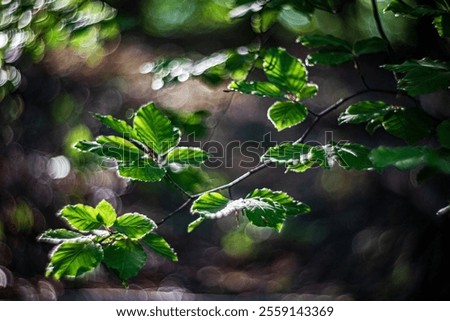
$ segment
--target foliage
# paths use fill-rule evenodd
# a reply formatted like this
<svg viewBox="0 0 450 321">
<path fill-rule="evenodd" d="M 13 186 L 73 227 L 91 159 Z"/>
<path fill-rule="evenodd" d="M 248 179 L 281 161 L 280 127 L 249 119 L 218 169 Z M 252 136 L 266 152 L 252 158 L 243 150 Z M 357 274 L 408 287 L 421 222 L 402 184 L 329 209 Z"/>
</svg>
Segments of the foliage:
<svg viewBox="0 0 450 321">
<path fill-rule="evenodd" d="M 177 210 L 169 214 L 167 219 L 192 203 L 190 212 L 199 217 L 187 226 L 190 233 L 207 219 L 220 219 L 230 215 L 245 216 L 253 226 L 273 228 L 280 233 L 287 218 L 310 212 L 310 207 L 281 191 L 258 188 L 241 198 L 226 197 L 220 191 L 230 190 L 249 176 L 274 164 L 284 166 L 287 172 L 302 173 L 316 166 L 328 171 L 336 165 L 348 170 L 382 170 L 392 165 L 400 170 L 420 169 L 419 174 L 430 168 L 434 174 L 450 174 L 450 120 L 435 119 L 426 112 L 414 97 L 448 89 L 450 85 L 449 63 L 428 57 L 406 58 L 394 64 L 393 49 L 384 31 L 376 1 L 372 1 L 379 37 L 367 37 L 353 42 L 330 35 L 316 34 L 301 34 L 297 41 L 309 52 L 305 65 L 302 60 L 282 47 L 268 47 L 263 41 L 237 49 L 222 50 L 197 61 L 186 57 L 162 59 L 146 66 L 145 71 L 154 74 L 152 87 L 156 90 L 196 76 L 213 85 L 229 80 L 227 90 L 274 100 L 267 112 L 267 119 L 280 131 L 302 124 L 308 119 L 313 119 L 296 141 L 280 143 L 268 149 L 262 156 L 258 165 L 231 182 L 196 194 L 190 194 L 185 186 L 176 184 L 170 176 L 171 167 L 181 172 L 200 166 L 208 159 L 208 154 L 199 148 L 179 146 L 181 133 L 168 117 L 152 103 L 144 105 L 133 115 L 131 124 L 108 115 L 94 115 L 101 123 L 117 132 L 120 136 L 99 136 L 93 141 L 82 140 L 76 144 L 76 149 L 116 161 L 118 174 L 128 179 L 154 183 L 165 178 L 188 198 Z M 174 260 L 176 256 L 165 240 L 152 232 L 157 225 L 147 217 L 134 212 L 117 217 L 111 206 L 102 201 L 96 208 L 85 205 L 66 206 L 59 214 L 71 225 L 72 230 L 50 230 L 41 235 L 41 240 L 59 244 L 51 254 L 48 272 L 58 278 L 64 276 L 75 277 L 93 269 L 102 262 L 124 282 L 137 274 L 147 260 L 142 245 L 148 246 L 157 253 Z M 262 1 L 238 0 L 230 13 L 231 18 L 249 17 L 255 34 L 265 34 L 276 23 L 278 14 L 287 6 L 308 16 L 318 10 L 336 14 L 351 1 Z M 352 62 L 365 89 L 341 98 L 335 103 L 316 112 L 311 111 L 308 100 L 318 95 L 318 85 L 308 82 L 308 68 L 321 64 L 332 66 Z M 337 118 L 338 125 L 365 124 L 367 132 L 372 135 L 382 127 L 387 134 L 404 141 L 407 145 L 388 147 L 374 139 L 372 148 L 358 143 L 326 141 L 323 145 L 310 145 L 304 141 L 319 121 L 349 101 L 357 98 Z M 411 6 L 402 1 L 393 0 L 384 10 L 420 19 L 431 16 L 439 36 L 447 37 L 449 6 L 445 0 L 432 1 L 434 6 Z M 359 65 L 360 56 L 380 53 L 387 62 L 381 69 L 385 72 L 392 72 L 392 79 L 396 81 L 396 89 L 369 87 Z M 402 94 L 411 104 L 401 104 L 369 100 L 368 95 L 373 93 L 385 93 L 395 100 Z M 255 74 L 265 76 L 263 80 L 251 80 Z"/>
<path fill-rule="evenodd" d="M 69 47 L 93 60 L 97 60 L 102 54 L 102 43 L 106 40 L 115 37 L 118 33 L 118 27 L 114 21 L 116 11 L 104 2 L 98 1 L 66 1 L 60 0 L 52 1 L 48 0 L 40 1 L 33 0 L 25 1 L 14 0 L 5 2 L 0 8 L 0 19 L 1 23 L 0 40 L 0 97 L 2 98 L 9 92 L 17 87 L 20 83 L 21 78 L 20 73 L 14 65 L 24 52 L 35 61 L 39 61 L 44 55 L 46 50 L 64 47 Z"/>
<path fill-rule="evenodd" d="M 148 259 L 144 247 L 173 261 L 177 261 L 177 255 L 167 242 L 160 236 L 153 232 L 156 228 L 156 224 L 146 216 L 138 213 L 129 213 L 118 216 L 111 204 L 103 199 L 95 208 L 87 205 L 79 204 L 65 206 L 58 214 L 65 219 L 70 229 L 47 230 L 39 236 L 39 240 L 56 245 L 50 254 L 50 261 L 47 268 L 47 276 L 52 275 L 57 279 L 64 277 L 77 277 L 93 270 L 102 263 L 116 275 L 126 285 L 128 279 L 137 275 Z"/>
</svg>

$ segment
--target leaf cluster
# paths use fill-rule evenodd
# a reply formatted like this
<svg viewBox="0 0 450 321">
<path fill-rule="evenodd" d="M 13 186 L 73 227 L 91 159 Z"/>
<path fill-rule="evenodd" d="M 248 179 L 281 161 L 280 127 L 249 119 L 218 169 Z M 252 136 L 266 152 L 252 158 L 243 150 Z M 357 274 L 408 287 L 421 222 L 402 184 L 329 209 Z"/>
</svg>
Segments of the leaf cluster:
<svg viewBox="0 0 450 321">
<path fill-rule="evenodd" d="M 56 245 L 50 254 L 50 259 L 47 269 L 47 276 L 53 275 L 57 279 L 64 277 L 77 277 L 95 269 L 102 263 L 110 270 L 126 285 L 127 280 L 137 275 L 144 265 L 147 259 L 145 248 L 174 261 L 178 260 L 176 253 L 162 237 L 154 232 L 157 226 L 153 221 L 143 214 L 135 213 L 128 213 L 118 216 L 111 204 L 103 199 L 95 208 L 87 205 L 79 204 L 65 206 L 58 214 L 66 221 L 71 229 L 50 229 L 41 234 L 38 239 Z"/>
</svg>

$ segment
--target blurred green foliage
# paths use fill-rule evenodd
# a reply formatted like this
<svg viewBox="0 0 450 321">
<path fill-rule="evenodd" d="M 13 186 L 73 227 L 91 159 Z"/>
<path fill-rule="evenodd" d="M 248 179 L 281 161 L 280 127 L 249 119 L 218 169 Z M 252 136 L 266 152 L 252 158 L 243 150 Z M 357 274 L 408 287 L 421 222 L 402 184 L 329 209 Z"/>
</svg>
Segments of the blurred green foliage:
<svg viewBox="0 0 450 321">
<path fill-rule="evenodd" d="M 0 5 L 0 100 L 20 84 L 21 76 L 15 65 L 24 52 L 34 61 L 38 61 L 42 59 L 47 49 L 64 48 L 71 48 L 93 63 L 103 56 L 103 42 L 118 35 L 119 30 L 114 18 L 117 12 L 104 2 L 98 1 L 74 0 L 4 0 Z"/>
</svg>

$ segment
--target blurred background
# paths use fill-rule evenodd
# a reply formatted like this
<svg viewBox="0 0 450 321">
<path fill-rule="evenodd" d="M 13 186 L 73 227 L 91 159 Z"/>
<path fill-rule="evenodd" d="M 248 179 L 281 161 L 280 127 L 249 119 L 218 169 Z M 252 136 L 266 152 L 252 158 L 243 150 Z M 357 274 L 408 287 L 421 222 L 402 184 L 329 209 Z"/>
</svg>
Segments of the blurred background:
<svg viewBox="0 0 450 321">
<path fill-rule="evenodd" d="M 251 18 L 230 19 L 228 13 L 236 1 L 201 0 L 77 1 L 24 1 L 2 0 L 0 26 L 0 43 L 2 62 L 0 77 L 0 299 L 11 300 L 182 300 L 208 299 L 293 300 L 303 299 L 360 300 L 450 299 L 450 226 L 448 216 L 436 217 L 435 212 L 446 205 L 449 193 L 448 177 L 443 176 L 418 184 L 413 173 L 389 169 L 382 173 L 314 169 L 301 174 L 285 173 L 283 167 L 263 170 L 233 188 L 233 198 L 242 197 L 255 188 L 265 187 L 283 191 L 313 207 L 311 213 L 287 221 L 280 235 L 269 229 L 252 227 L 242 220 L 238 224 L 233 217 L 207 222 L 189 235 L 185 226 L 194 219 L 186 208 L 159 227 L 159 231 L 178 252 L 179 262 L 174 263 L 151 254 L 145 267 L 126 289 L 102 267 L 81 279 L 57 281 L 44 277 L 50 245 L 37 242 L 36 237 L 48 228 L 66 227 L 56 214 L 64 205 L 79 203 L 95 205 L 104 198 L 114 205 L 118 213 L 141 212 L 158 222 L 184 202 L 183 196 L 169 184 L 129 182 L 118 177 L 114 170 L 99 166 L 95 158 L 77 151 L 70 147 L 80 139 L 90 139 L 107 131 L 90 114 L 94 112 L 127 119 L 143 104 L 151 100 L 162 107 L 184 134 L 201 142 L 216 141 L 224 145 L 232 141 L 250 141 L 259 154 L 276 143 L 298 139 L 309 123 L 278 133 L 265 117 L 272 100 L 224 92 L 227 82 L 206 83 L 186 74 L 177 74 L 169 85 L 149 72 L 162 57 L 184 57 L 184 64 L 227 48 L 237 48 L 262 40 L 251 30 Z M 308 52 L 294 41 L 300 33 L 331 33 L 350 41 L 378 35 L 368 0 L 352 1 L 339 17 L 320 10 L 309 18 L 288 6 L 281 11 L 278 22 L 263 39 L 265 46 L 284 46 L 291 53 L 304 60 Z M 415 25 L 413 20 L 385 14 L 386 31 L 400 56 L 404 52 L 420 57 L 427 55 L 448 57 L 429 26 Z M 364 88 L 351 63 L 340 67 L 310 67 L 309 78 L 319 85 L 319 95 L 307 102 L 311 109 L 319 111 L 341 98 Z M 225 183 L 247 171 L 239 162 L 250 160 L 241 150 L 218 156 L 231 167 L 193 169 L 173 175 L 180 185 L 194 193 Z M 321 121 L 307 140 L 326 143 L 325 132 L 332 131 L 334 141 L 348 140 L 374 147 L 380 145 L 401 145 L 401 141 L 378 131 L 372 138 L 359 126 L 337 126 L 336 117 L 342 109 Z M 391 74 L 377 68 L 388 61 L 385 55 L 370 55 L 361 61 L 362 71 L 372 87 L 394 90 L 395 82 Z M 448 116 L 448 92 L 421 97 L 424 108 L 437 117 Z M 408 105 L 410 101 L 380 94 L 364 97 Z M 378 0 L 381 9 L 387 3 Z"/>
</svg>

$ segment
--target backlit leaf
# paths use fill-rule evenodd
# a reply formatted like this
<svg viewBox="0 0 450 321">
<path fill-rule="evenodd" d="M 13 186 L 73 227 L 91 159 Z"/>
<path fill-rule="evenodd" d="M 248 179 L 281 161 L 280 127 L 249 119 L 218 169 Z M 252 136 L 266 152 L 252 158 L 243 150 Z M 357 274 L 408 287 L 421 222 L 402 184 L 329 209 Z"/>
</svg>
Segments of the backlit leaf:
<svg viewBox="0 0 450 321">
<path fill-rule="evenodd" d="M 271 83 L 267 82 L 251 82 L 240 81 L 236 82 L 233 82 L 227 87 L 232 90 L 238 91 L 245 94 L 250 94 L 265 97 L 278 98 L 282 98 L 286 95 L 282 90 L 275 85 Z"/>
<path fill-rule="evenodd" d="M 147 259 L 147 255 L 141 245 L 136 241 L 128 239 L 115 241 L 113 244 L 104 247 L 104 256 L 103 263 L 117 275 L 121 281 L 125 281 L 137 275 L 144 265 Z"/>
<path fill-rule="evenodd" d="M 176 163 L 182 165 L 198 166 L 208 159 L 208 154 L 200 148 L 192 147 L 178 147 L 173 149 L 167 154 L 166 159 L 168 163 Z"/>
<path fill-rule="evenodd" d="M 276 102 L 269 108 L 268 113 L 268 117 L 275 127 L 280 131 L 284 129 L 289 128 L 300 123 L 305 120 L 308 113 L 306 106 L 300 103 L 296 102 L 287 101 L 285 102 Z"/>
<path fill-rule="evenodd" d="M 157 234 L 153 233 L 148 233 L 150 234 L 145 235 L 141 240 L 144 244 L 154 252 L 157 254 L 167 258 L 173 261 L 178 261 L 178 258 L 176 253 L 174 250 L 167 242 L 163 237 Z"/>
<path fill-rule="evenodd" d="M 90 231 L 98 228 L 102 226 L 103 222 L 98 216 L 97 210 L 90 206 L 80 204 L 70 205 L 64 207 L 58 214 L 65 219 L 72 227 L 81 231 Z"/>
<path fill-rule="evenodd" d="M 137 213 L 128 213 L 121 216 L 119 216 L 113 226 L 117 231 L 133 239 L 140 239 L 145 235 L 149 233 L 155 228 L 156 228 L 156 224 L 152 220 L 145 216 L 141 214 Z"/>
<path fill-rule="evenodd" d="M 96 268 L 103 258 L 103 252 L 100 246 L 90 241 L 83 241 L 81 242 L 66 242 L 56 247 L 50 255 L 50 260 L 46 274 L 48 276 L 52 274 L 56 279 L 60 279 L 62 277 L 77 277 Z"/>
<path fill-rule="evenodd" d="M 153 103 L 149 103 L 139 108 L 133 120 L 134 128 L 141 140 L 157 154 L 162 155 L 168 152 L 172 148 L 178 145 L 180 138 L 180 133 L 179 129 L 173 126 L 168 118 L 158 109 L 157 109 Z"/>
</svg>

